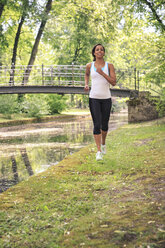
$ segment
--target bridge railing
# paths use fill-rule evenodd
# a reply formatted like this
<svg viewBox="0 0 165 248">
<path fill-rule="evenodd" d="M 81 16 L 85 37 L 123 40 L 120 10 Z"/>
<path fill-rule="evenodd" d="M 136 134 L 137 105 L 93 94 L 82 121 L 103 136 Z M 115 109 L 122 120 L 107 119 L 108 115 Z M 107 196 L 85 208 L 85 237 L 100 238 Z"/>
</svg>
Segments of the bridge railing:
<svg viewBox="0 0 165 248">
<path fill-rule="evenodd" d="M 15 66 L 9 67 L 11 66 L 0 66 L 0 86 L 28 86 L 26 85 L 33 86 L 49 86 L 47 85 L 54 86 L 84 86 L 85 65 L 74 65 L 76 64 L 68 65 L 45 65 L 37 65 L 29 66 L 27 71 L 27 66 L 23 65 Z M 117 84 L 115 88 L 125 89 L 140 90 L 146 90 L 150 88 L 145 84 L 145 80 L 143 81 L 146 71 L 140 71 L 135 68 L 131 68 L 129 69 L 116 69 L 117 80 Z M 28 75 L 28 71 L 31 71 L 30 76 Z M 26 77 L 29 79 L 27 83 Z"/>
<path fill-rule="evenodd" d="M 12 68 L 8 66 L 0 66 L 0 86 L 13 86 L 13 85 L 17 86 L 22 85 L 20 86 L 31 85 L 62 85 L 67 86 L 72 85 L 83 85 L 84 83 L 85 66 L 75 65 L 53 65 L 49 66 L 43 65 L 38 65 L 28 66 L 31 71 L 27 84 L 23 83 L 28 75 L 29 74 L 25 72 L 28 71 L 26 66 L 20 65 L 21 66 L 16 66 Z"/>
<path fill-rule="evenodd" d="M 31 72 L 27 84 L 25 78 L 28 77 L 27 69 L 27 66 L 21 65 L 19 66 L 12 66 L 12 68 L 9 66 L 0 66 L 0 86 L 13 86 L 13 85 L 17 86 L 22 85 L 20 86 L 33 85 L 50 85 L 71 86 L 83 86 L 84 84 L 85 66 L 83 65 L 38 65 L 28 66 Z M 134 69 L 117 69 L 116 71 L 118 84 L 117 87 L 124 88 L 130 88 L 135 89 L 135 73 Z"/>
</svg>

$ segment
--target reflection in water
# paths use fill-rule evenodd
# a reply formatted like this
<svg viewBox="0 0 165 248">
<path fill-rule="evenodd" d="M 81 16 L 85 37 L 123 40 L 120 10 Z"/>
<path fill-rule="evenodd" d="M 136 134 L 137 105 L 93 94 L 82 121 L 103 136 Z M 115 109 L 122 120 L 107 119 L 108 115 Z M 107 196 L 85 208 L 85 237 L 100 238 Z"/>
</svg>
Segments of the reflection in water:
<svg viewBox="0 0 165 248">
<path fill-rule="evenodd" d="M 15 183 L 18 183 L 19 179 L 18 176 L 17 167 L 16 160 L 14 155 L 11 155 L 12 167 L 13 174 Z"/>
<path fill-rule="evenodd" d="M 40 123 L 28 125 L 24 125 L 17 127 L 0 128 L 0 192 L 2 192 L 13 185 L 23 180 L 26 180 L 30 175 L 36 174 L 45 170 L 49 167 L 56 164 L 70 154 L 78 150 L 88 144 L 93 142 L 93 137 L 92 133 L 93 125 L 90 116 L 84 116 L 77 120 L 70 120 L 67 122 L 58 120 L 46 123 Z M 127 123 L 127 113 L 120 115 L 115 115 L 111 117 L 109 128 L 111 130 L 116 129 L 120 125 Z"/>
<path fill-rule="evenodd" d="M 19 150 L 21 151 L 21 154 L 25 165 L 28 172 L 29 176 L 33 175 L 34 173 L 30 163 L 29 160 L 26 149 L 25 147 L 24 149 Z"/>
</svg>

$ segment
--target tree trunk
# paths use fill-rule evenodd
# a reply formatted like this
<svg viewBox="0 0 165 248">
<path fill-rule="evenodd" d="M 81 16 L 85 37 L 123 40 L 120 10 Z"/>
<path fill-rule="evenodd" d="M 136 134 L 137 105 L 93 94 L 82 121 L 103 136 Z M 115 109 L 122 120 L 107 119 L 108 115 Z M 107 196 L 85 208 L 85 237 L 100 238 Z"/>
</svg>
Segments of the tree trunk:
<svg viewBox="0 0 165 248">
<path fill-rule="evenodd" d="M 4 10 L 5 3 L 0 3 L 0 18 L 1 18 L 3 10 Z"/>
<path fill-rule="evenodd" d="M 1 18 L 4 9 L 5 3 L 0 3 L 0 18 Z M 2 36 L 3 37 L 2 32 L 3 31 L 2 25 L 0 24 L 0 41 Z M 2 62 L 0 61 L 0 66 L 2 66 Z M 1 48 L 0 48 L 0 54 L 1 54 Z M 1 60 L 1 57 L 0 57 L 0 60 Z M 0 55 L 1 56 L 1 55 Z"/>
<path fill-rule="evenodd" d="M 22 26 L 24 22 L 25 18 L 25 15 L 23 14 L 19 23 L 17 31 L 15 38 L 14 46 L 13 48 L 13 52 L 11 64 L 11 68 L 10 79 L 9 84 L 14 84 L 14 80 L 15 68 L 17 53 L 18 44 L 21 32 Z"/>
<path fill-rule="evenodd" d="M 38 33 L 36 37 L 34 45 L 32 50 L 30 59 L 28 65 L 24 74 L 23 80 L 22 82 L 23 86 L 25 84 L 27 84 L 32 68 L 32 66 L 34 63 L 36 56 L 40 40 L 44 30 L 48 17 L 48 15 L 51 9 L 52 5 L 52 0 L 48 0 L 45 11 L 44 16 L 42 20 L 39 28 Z"/>
</svg>

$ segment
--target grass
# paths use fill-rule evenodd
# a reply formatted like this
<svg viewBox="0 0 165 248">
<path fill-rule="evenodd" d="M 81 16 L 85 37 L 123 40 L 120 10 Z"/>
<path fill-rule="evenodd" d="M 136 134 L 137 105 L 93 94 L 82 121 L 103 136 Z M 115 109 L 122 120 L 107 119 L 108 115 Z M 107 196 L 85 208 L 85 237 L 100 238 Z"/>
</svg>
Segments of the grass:
<svg viewBox="0 0 165 248">
<path fill-rule="evenodd" d="M 108 153 L 104 156 L 104 160 L 100 162 L 95 162 L 95 145 L 90 145 L 82 149 L 78 152 L 66 158 L 57 165 L 50 168 L 47 171 L 31 177 L 27 180 L 13 187 L 0 195 L 1 222 L 0 247 L 17 247 L 68 248 L 77 247 L 118 248 L 123 247 L 134 248 L 161 248 L 165 247 L 165 217 L 164 219 L 165 207 L 164 203 L 165 195 L 164 191 L 165 165 L 164 157 L 165 147 L 165 119 L 138 124 L 132 124 L 124 126 L 109 134 L 107 141 L 107 147 Z"/>
</svg>

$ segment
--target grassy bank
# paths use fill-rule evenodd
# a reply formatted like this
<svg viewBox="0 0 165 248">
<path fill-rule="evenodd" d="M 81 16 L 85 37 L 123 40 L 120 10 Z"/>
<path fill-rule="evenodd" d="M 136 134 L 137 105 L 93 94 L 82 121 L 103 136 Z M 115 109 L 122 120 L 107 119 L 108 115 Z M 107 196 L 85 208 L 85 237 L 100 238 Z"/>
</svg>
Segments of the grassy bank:
<svg viewBox="0 0 165 248">
<path fill-rule="evenodd" d="M 84 148 L 80 151 L 66 158 L 57 165 L 50 168 L 45 172 L 29 178 L 29 180 L 19 184 L 0 195 L 1 221 L 0 247 L 19 247 L 66 248 L 79 247 L 116 248 L 120 247 L 161 248 L 165 248 L 165 216 L 164 218 L 165 208 L 164 202 L 165 196 L 164 188 L 165 168 L 165 119 L 157 121 L 127 125 L 109 134 L 107 142 L 107 147 L 108 153 L 104 156 L 104 160 L 100 162 L 95 162 L 95 149 L 93 144 Z"/>
<path fill-rule="evenodd" d="M 81 116 L 89 114 L 89 110 L 87 109 L 70 109 L 66 111 L 64 111 L 60 114 L 49 115 L 45 116 L 35 117 L 27 117 L 26 115 L 22 114 L 13 114 L 9 119 L 7 116 L 0 114 L 0 127 L 13 126 L 18 125 L 35 123 L 52 121 L 54 120 L 61 119 L 69 118 L 67 117 L 70 116 L 73 118 L 76 118 L 76 116 Z"/>
</svg>

